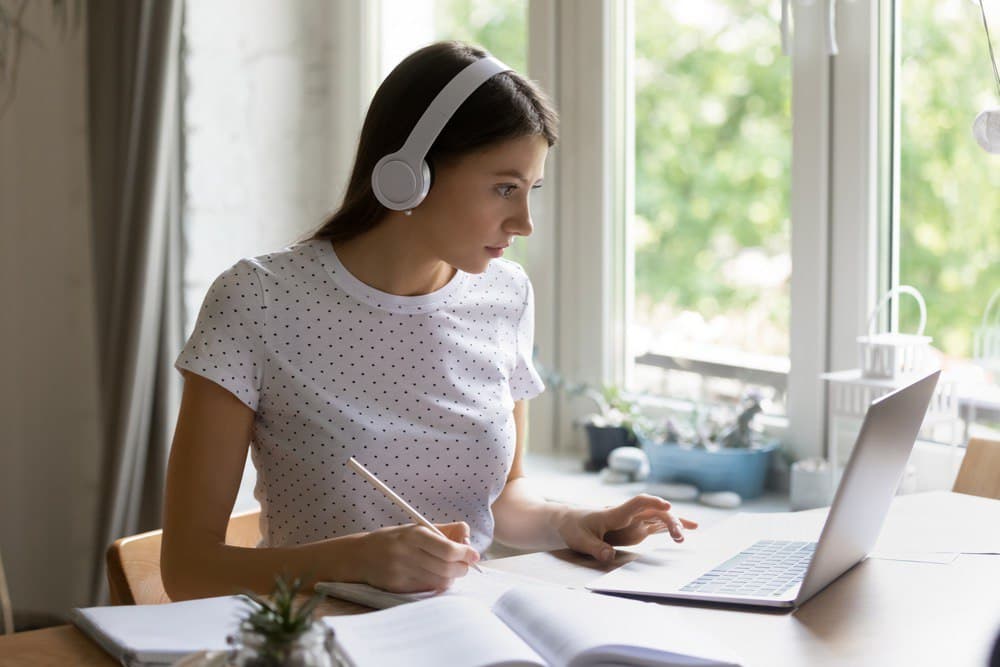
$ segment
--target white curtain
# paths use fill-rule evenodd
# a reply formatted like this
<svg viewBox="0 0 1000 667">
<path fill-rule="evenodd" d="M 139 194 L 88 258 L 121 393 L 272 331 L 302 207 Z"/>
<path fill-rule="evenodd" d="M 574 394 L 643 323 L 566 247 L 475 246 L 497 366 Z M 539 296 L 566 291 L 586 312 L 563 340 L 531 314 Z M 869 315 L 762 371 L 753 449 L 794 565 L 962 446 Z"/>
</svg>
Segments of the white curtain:
<svg viewBox="0 0 1000 667">
<path fill-rule="evenodd" d="M 105 550 L 116 538 L 159 527 L 166 459 L 179 402 L 180 378 L 171 365 L 182 343 L 180 191 L 179 70 L 182 0 L 104 0 L 89 4 L 87 21 L 90 154 L 94 260 L 104 452 L 93 599 L 96 604 L 106 600 Z"/>
</svg>

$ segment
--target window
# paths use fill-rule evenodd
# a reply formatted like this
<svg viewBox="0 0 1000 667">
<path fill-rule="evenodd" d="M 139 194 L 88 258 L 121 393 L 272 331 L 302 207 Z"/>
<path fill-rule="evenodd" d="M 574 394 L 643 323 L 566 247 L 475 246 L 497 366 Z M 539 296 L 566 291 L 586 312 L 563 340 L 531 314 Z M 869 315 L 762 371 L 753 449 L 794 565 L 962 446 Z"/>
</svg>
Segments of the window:
<svg viewBox="0 0 1000 667">
<path fill-rule="evenodd" d="M 634 60 L 635 212 L 631 221 L 634 252 L 634 317 L 629 329 L 631 348 L 649 362 L 675 369 L 668 372 L 649 363 L 636 367 L 636 388 L 693 400 L 733 399 L 745 381 L 782 386 L 788 369 L 791 259 L 789 216 L 791 144 L 791 77 L 788 59 L 782 56 L 774 3 L 767 0 L 717 0 L 713 2 L 680 3 L 667 0 L 636 0 Z M 697 372 L 677 371 L 685 366 Z"/>
<path fill-rule="evenodd" d="M 927 304 L 927 332 L 943 355 L 943 366 L 960 380 L 966 418 L 973 434 L 1000 428 L 1000 390 L 972 360 L 973 335 L 992 294 L 1000 288 L 1000 225 L 996 222 L 1000 204 L 1000 174 L 996 157 L 984 152 L 972 138 L 971 123 L 978 112 L 995 104 L 995 87 L 979 3 L 924 0 L 896 0 L 896 52 L 890 69 L 892 89 L 898 110 L 891 128 L 898 153 L 898 167 L 890 181 L 895 208 L 882 222 L 885 228 L 881 267 L 884 283 L 913 285 L 922 292 Z M 898 330 L 912 332 L 918 327 L 918 311 L 908 298 L 898 303 Z M 1000 14 L 1000 2 L 986 1 L 985 9 L 992 28 Z"/>
</svg>

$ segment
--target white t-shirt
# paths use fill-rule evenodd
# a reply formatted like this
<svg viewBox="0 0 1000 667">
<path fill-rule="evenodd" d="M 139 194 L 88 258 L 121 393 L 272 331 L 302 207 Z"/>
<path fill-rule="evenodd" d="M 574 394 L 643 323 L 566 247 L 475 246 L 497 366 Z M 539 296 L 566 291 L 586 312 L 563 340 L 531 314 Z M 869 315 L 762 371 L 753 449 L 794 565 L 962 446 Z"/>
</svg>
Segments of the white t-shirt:
<svg viewBox="0 0 1000 667">
<path fill-rule="evenodd" d="M 473 547 L 482 551 L 491 543 L 494 528 L 491 506 L 503 488 L 515 451 L 514 401 L 533 397 L 545 388 L 531 361 L 533 341 L 533 294 L 528 277 L 517 263 L 494 259 L 482 275 L 458 271 L 446 286 L 430 294 L 410 298 L 388 294 L 362 283 L 344 268 L 328 240 L 310 240 L 258 258 L 241 260 L 215 280 L 206 297 L 193 332 L 174 365 L 220 384 L 256 412 L 251 455 L 258 474 L 255 495 L 261 504 L 262 546 L 289 546 L 413 521 L 345 464 L 352 455 L 432 522 L 467 521 Z"/>
</svg>

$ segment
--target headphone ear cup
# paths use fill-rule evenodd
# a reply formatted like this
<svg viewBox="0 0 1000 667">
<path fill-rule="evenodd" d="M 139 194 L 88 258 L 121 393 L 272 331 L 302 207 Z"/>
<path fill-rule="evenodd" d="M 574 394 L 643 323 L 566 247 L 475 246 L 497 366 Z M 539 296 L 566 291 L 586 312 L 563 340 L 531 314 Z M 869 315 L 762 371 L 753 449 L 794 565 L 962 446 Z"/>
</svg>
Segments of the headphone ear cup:
<svg viewBox="0 0 1000 667">
<path fill-rule="evenodd" d="M 383 157 L 376 165 L 372 173 L 372 184 L 373 194 L 383 206 L 392 210 L 404 210 L 411 209 L 418 205 L 426 195 L 429 187 L 430 175 L 428 166 L 422 161 L 417 169 L 401 154 L 395 153 Z"/>
<path fill-rule="evenodd" d="M 434 171 L 430 164 L 427 160 L 423 160 L 422 163 L 423 188 L 422 189 L 421 202 L 433 185 Z"/>
</svg>

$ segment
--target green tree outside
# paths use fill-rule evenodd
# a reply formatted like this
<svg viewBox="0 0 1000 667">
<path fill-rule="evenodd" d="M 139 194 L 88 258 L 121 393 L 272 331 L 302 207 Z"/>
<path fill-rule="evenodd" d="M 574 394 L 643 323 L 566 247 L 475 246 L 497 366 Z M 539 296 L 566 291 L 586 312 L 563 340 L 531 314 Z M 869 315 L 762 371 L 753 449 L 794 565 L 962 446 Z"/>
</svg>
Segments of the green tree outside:
<svg viewBox="0 0 1000 667">
<path fill-rule="evenodd" d="M 927 334 L 933 336 L 935 345 L 951 356 L 968 357 L 972 352 L 972 331 L 978 327 L 990 295 L 1000 287 L 1000 158 L 982 151 L 971 134 L 972 119 L 984 108 L 999 106 L 979 8 L 972 3 L 931 0 L 905 0 L 901 5 L 901 61 L 897 90 L 901 93 L 900 192 L 900 282 L 918 287 L 927 302 Z M 900 329 L 913 332 L 917 325 L 917 309 L 901 301 Z M 987 2 L 987 11 L 1000 9 L 1000 4 Z M 995 17 L 988 13 L 991 27 L 996 24 Z"/>
<path fill-rule="evenodd" d="M 634 219 L 637 310 L 658 318 L 656 326 L 671 326 L 663 315 L 694 311 L 707 320 L 720 315 L 766 323 L 765 331 L 734 328 L 732 345 L 751 351 L 787 356 L 789 281 L 764 287 L 727 269 L 750 251 L 765 259 L 786 258 L 790 251 L 789 190 L 791 162 L 790 63 L 779 51 L 777 3 L 770 0 L 702 0 L 694 4 L 660 0 L 635 0 L 636 148 L 636 205 Z M 995 220 L 1000 210 L 1000 159 L 981 150 L 970 134 L 971 121 L 980 109 L 997 104 L 979 11 L 973 3 L 932 0 L 902 0 L 901 66 L 897 88 L 901 97 L 900 280 L 921 290 L 929 306 L 927 332 L 948 355 L 970 356 L 972 334 L 993 291 L 1000 288 L 1000 227 Z M 524 73 L 527 59 L 527 3 L 523 0 L 440 0 L 436 3 L 437 37 L 477 42 Z M 902 300 L 900 327 L 908 332 L 916 327 L 916 309 Z M 523 258 L 523 247 L 514 246 L 513 258 Z"/>
</svg>

